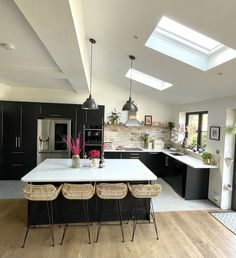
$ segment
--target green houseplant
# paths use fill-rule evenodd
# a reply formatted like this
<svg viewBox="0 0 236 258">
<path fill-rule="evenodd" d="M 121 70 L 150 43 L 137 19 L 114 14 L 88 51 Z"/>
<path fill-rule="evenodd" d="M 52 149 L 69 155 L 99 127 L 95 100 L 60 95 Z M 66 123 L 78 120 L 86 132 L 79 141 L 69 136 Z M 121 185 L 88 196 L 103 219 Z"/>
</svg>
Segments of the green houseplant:
<svg viewBox="0 0 236 258">
<path fill-rule="evenodd" d="M 121 114 L 122 113 L 118 112 L 117 111 L 114 107 L 114 110 L 110 113 L 112 114 L 108 116 L 109 122 L 112 124 L 118 124 L 119 120 L 120 120 Z"/>
<path fill-rule="evenodd" d="M 212 154 L 208 152 L 203 152 L 201 156 L 203 160 L 203 163 L 206 164 L 211 164 L 211 162 Z"/>
</svg>

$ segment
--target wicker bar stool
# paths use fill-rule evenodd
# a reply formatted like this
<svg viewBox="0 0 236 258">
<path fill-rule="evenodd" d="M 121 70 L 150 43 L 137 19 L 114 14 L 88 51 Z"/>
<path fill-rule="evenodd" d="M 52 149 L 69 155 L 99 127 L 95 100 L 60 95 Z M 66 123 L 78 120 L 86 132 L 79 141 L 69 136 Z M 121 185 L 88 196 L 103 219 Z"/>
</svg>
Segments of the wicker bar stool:
<svg viewBox="0 0 236 258">
<path fill-rule="evenodd" d="M 102 225 L 103 205 L 103 201 L 106 200 L 112 200 L 116 201 L 117 207 L 116 205 L 118 215 L 120 222 L 120 226 L 122 237 L 122 241 L 124 242 L 123 222 L 122 219 L 122 199 L 127 195 L 128 189 L 126 184 L 122 183 L 101 183 L 96 186 L 96 192 L 98 197 L 102 200 L 101 205 L 100 215 L 99 218 L 97 234 L 95 242 L 97 242 L 99 237 L 100 231 Z M 111 224 L 114 225 L 118 225 L 116 224 Z"/>
<path fill-rule="evenodd" d="M 32 201 L 36 202 L 41 201 L 45 201 L 47 209 L 48 220 L 49 222 L 50 231 L 52 242 L 52 246 L 54 246 L 54 242 L 53 221 L 53 210 L 52 201 L 56 199 L 60 193 L 61 187 L 57 188 L 53 185 L 50 184 L 40 185 L 26 184 L 23 188 L 24 197 L 29 200 Z M 28 223 L 26 232 L 22 246 L 22 248 L 24 248 L 27 236 L 30 228 L 29 223 Z M 49 202 L 50 204 L 50 210 L 49 207 Z"/>
<path fill-rule="evenodd" d="M 64 184 L 62 188 L 62 192 L 63 196 L 67 199 L 74 200 L 82 200 L 83 204 L 83 208 L 84 216 L 86 221 L 87 233 L 88 231 L 89 244 L 91 243 L 90 230 L 90 219 L 88 205 L 88 200 L 92 198 L 94 194 L 95 190 L 95 184 L 94 186 L 91 184 Z M 62 246 L 64 238 L 66 230 L 68 226 L 68 224 L 65 224 L 62 238 L 60 245 L 61 244 Z"/>
<path fill-rule="evenodd" d="M 142 224 L 145 222 L 141 223 L 137 223 L 137 216 L 139 212 L 143 211 L 149 214 L 149 222 L 154 224 L 157 239 L 159 239 L 158 234 L 155 216 L 154 210 L 153 208 L 152 197 L 156 197 L 160 195 L 162 188 L 163 187 L 159 184 L 142 184 L 132 185 L 128 184 L 128 186 L 129 190 L 134 198 L 134 205 L 133 205 L 131 210 L 133 219 L 133 228 L 132 237 L 131 241 L 133 241 L 135 232 L 136 230 L 136 225 L 138 224 Z M 145 200 L 145 209 L 143 206 L 141 207 L 140 203 L 144 198 Z M 150 220 L 150 214 L 153 220 L 152 223 Z M 150 199 L 150 205 L 149 207 L 148 199 Z"/>
</svg>

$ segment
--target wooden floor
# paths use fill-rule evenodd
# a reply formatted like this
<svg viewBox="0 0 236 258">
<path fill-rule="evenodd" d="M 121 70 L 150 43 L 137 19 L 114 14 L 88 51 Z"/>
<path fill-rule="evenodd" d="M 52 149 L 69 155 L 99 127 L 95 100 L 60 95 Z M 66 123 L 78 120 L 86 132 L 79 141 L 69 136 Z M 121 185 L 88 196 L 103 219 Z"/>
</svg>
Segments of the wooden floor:
<svg viewBox="0 0 236 258">
<path fill-rule="evenodd" d="M 56 257 L 63 258 L 85 257 L 94 258 L 114 258 L 118 257 L 125 258 L 134 258 L 145 257 L 150 258 L 155 257 L 177 257 L 181 258 L 190 257 L 202 257 L 209 258 L 224 257 L 231 258 L 236 257 L 236 236 L 228 230 L 214 218 L 206 212 L 202 211 L 166 212 L 157 213 L 158 227 L 160 239 L 156 240 L 153 225 L 138 225 L 134 242 L 130 242 L 131 234 L 131 223 L 124 225 L 126 241 L 122 244 L 119 227 L 102 227 L 99 242 L 90 246 L 87 242 L 87 233 L 85 227 L 69 227 L 64 242 L 63 246 L 58 245 L 62 235 L 62 227 L 55 226 L 55 236 L 56 246 L 52 248 L 48 229 L 32 229 L 29 233 L 25 248 L 21 249 L 21 244 L 25 233 L 26 211 L 26 200 L 0 200 L 0 257 L 15 258 L 23 257 L 24 258 L 52 258 Z M 93 240 L 96 230 L 96 225 L 93 225 L 92 232 Z"/>
</svg>

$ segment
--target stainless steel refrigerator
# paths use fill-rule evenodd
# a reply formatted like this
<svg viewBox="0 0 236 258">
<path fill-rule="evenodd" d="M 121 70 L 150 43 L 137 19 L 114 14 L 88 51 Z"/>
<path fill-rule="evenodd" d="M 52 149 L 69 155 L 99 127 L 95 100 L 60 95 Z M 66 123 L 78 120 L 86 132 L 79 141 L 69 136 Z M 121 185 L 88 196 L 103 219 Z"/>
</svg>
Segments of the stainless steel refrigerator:
<svg viewBox="0 0 236 258">
<path fill-rule="evenodd" d="M 63 137 L 66 136 L 71 137 L 71 120 L 61 119 L 38 119 L 37 124 L 37 164 L 41 163 L 44 160 L 48 158 L 70 158 L 70 152 L 67 146 L 63 140 Z"/>
</svg>

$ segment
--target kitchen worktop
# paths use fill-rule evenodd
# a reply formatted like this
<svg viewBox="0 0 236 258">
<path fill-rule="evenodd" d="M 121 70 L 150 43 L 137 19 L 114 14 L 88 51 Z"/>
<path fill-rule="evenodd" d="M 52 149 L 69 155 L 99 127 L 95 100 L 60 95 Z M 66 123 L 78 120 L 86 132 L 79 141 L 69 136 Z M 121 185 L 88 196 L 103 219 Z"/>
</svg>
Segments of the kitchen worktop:
<svg viewBox="0 0 236 258">
<path fill-rule="evenodd" d="M 147 181 L 156 180 L 157 178 L 142 162 L 137 159 L 133 160 L 129 159 L 107 159 L 103 168 L 93 168 L 90 166 L 84 166 L 87 165 L 91 162 L 88 160 L 81 159 L 81 168 L 72 168 L 72 159 L 46 159 L 22 178 L 21 177 L 21 181 L 26 182 L 90 182 L 123 181 Z"/>
<path fill-rule="evenodd" d="M 141 152 L 153 153 L 160 152 L 165 154 L 187 165 L 193 168 L 197 168 L 210 169 L 218 168 L 218 166 L 214 165 L 207 165 L 203 163 L 201 159 L 198 159 L 189 155 L 177 156 L 171 154 L 171 153 L 175 152 L 168 149 L 157 150 L 153 149 L 142 149 L 141 147 L 141 150 L 123 150 L 125 149 L 119 150 L 112 149 L 110 150 L 105 150 L 105 152 Z"/>
</svg>

